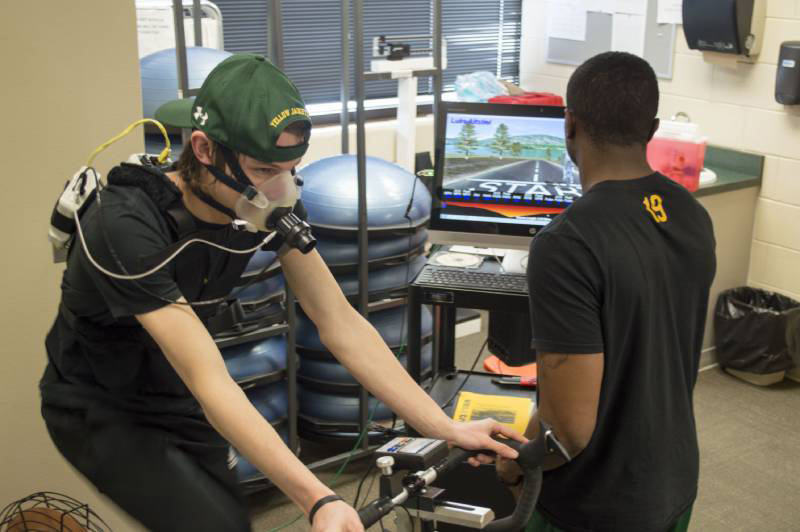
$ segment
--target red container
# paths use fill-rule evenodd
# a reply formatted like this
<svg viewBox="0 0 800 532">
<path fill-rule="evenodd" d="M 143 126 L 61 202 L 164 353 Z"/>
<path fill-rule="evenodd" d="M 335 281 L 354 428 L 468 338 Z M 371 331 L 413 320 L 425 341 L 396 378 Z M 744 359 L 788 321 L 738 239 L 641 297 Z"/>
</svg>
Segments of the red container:
<svg viewBox="0 0 800 532">
<path fill-rule="evenodd" d="M 696 191 L 699 185 L 699 177 L 703 168 L 706 146 L 706 142 L 692 142 L 688 141 L 656 136 L 647 145 L 647 160 L 652 168 L 684 186 L 690 191 Z"/>
<path fill-rule="evenodd" d="M 487 99 L 492 103 L 504 103 L 513 104 L 532 105 L 563 106 L 563 98 L 559 95 L 553 93 L 543 92 L 525 92 L 524 94 L 516 95 L 507 95 L 497 96 Z"/>
</svg>

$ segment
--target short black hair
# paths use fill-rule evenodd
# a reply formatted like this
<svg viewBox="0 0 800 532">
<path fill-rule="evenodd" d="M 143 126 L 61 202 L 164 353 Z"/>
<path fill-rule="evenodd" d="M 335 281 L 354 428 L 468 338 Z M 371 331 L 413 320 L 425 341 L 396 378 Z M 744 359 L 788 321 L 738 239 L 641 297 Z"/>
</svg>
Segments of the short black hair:
<svg viewBox="0 0 800 532">
<path fill-rule="evenodd" d="M 655 73 L 650 65 L 640 57 L 624 52 L 606 52 L 590 58 L 577 68 L 569 80 L 567 90 L 567 107 L 585 128 L 591 139 L 597 144 L 631 145 L 647 143 L 659 104 L 659 91 Z"/>
</svg>

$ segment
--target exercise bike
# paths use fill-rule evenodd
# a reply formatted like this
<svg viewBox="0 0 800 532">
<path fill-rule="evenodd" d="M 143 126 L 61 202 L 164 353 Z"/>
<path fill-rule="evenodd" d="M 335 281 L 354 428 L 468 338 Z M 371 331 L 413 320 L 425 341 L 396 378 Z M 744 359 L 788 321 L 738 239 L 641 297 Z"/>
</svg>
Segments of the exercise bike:
<svg viewBox="0 0 800 532">
<path fill-rule="evenodd" d="M 493 509 L 443 500 L 444 490 L 431 486 L 437 479 L 469 458 L 485 451 L 470 451 L 459 448 L 450 449 L 445 441 L 422 438 L 399 437 L 392 440 L 376 450 L 376 464 L 381 472 L 379 497 L 358 511 L 365 530 L 376 523 L 393 510 L 402 508 L 406 515 L 396 515 L 397 532 L 408 532 L 434 530 L 437 523 L 445 523 L 494 532 L 509 532 L 523 529 L 533 514 L 541 487 L 543 461 L 549 455 L 558 455 L 569 462 L 570 456 L 555 436 L 551 428 L 540 421 L 538 437 L 524 444 L 511 440 L 499 440 L 518 451 L 519 455 L 516 461 L 524 475 L 522 491 L 512 516 L 495 520 Z"/>
</svg>

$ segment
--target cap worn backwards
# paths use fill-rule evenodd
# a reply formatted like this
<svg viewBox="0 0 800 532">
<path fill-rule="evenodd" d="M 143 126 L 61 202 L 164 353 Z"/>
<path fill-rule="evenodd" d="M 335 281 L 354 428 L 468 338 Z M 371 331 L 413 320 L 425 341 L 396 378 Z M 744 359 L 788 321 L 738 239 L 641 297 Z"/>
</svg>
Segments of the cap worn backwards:
<svg viewBox="0 0 800 532">
<path fill-rule="evenodd" d="M 262 56 L 250 54 L 236 54 L 223 61 L 213 69 L 204 82 L 194 102 L 191 115 L 191 126 L 204 132 L 213 140 L 231 149 L 264 162 L 282 162 L 300 158 L 308 149 L 308 139 L 304 138 L 300 144 L 284 147 L 275 145 L 279 136 L 290 123 L 311 120 L 298 90 L 285 74 Z"/>
</svg>

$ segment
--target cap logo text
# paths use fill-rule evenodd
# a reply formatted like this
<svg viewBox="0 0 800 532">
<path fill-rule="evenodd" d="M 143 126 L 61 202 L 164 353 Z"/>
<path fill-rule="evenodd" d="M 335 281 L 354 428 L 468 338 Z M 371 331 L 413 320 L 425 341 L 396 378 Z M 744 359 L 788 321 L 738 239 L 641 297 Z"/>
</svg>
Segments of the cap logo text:
<svg viewBox="0 0 800 532">
<path fill-rule="evenodd" d="M 306 109 L 302 107 L 293 107 L 285 109 L 279 113 L 270 121 L 269 125 L 274 128 L 276 127 L 289 116 L 300 115 L 306 117 L 310 116 L 309 115 Z"/>
<path fill-rule="evenodd" d="M 201 126 L 204 126 L 208 118 L 208 112 L 203 113 L 203 109 L 201 106 L 197 106 L 193 116 L 199 122 Z"/>
</svg>

